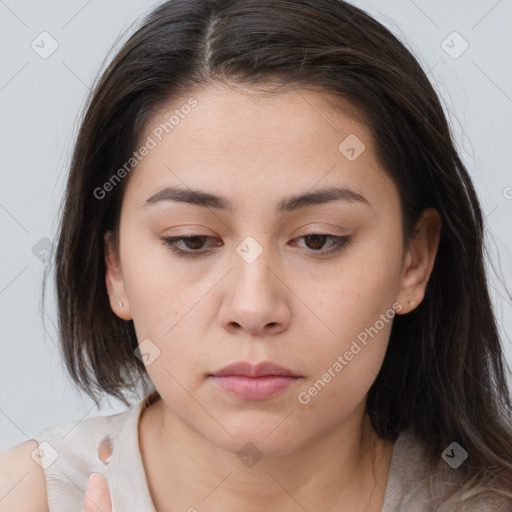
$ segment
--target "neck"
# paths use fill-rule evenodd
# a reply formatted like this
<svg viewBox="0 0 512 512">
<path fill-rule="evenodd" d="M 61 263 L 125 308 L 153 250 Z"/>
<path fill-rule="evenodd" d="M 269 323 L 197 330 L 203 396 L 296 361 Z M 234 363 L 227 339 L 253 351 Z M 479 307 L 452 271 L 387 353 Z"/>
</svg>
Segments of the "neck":
<svg viewBox="0 0 512 512">
<path fill-rule="evenodd" d="M 221 512 L 275 510 L 282 512 L 304 510 L 362 510 L 369 512 L 381 510 L 390 463 L 393 443 L 379 438 L 371 426 L 369 418 L 364 412 L 365 401 L 341 424 L 285 455 L 256 458 L 244 465 L 236 455 L 215 445 L 191 429 L 171 412 L 160 399 L 143 412 L 140 423 L 140 436 L 141 452 L 153 501 L 158 512 L 195 511 Z"/>
</svg>

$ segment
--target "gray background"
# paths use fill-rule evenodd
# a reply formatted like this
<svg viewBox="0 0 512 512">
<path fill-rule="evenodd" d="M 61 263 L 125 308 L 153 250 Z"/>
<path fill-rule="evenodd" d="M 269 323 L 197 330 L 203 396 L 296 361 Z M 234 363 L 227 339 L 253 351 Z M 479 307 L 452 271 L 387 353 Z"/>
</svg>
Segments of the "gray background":
<svg viewBox="0 0 512 512">
<path fill-rule="evenodd" d="M 0 138 L 2 145 L 0 200 L 0 222 L 2 245 L 2 263 L 0 267 L 0 312 L 3 329 L 0 364 L 0 451 L 26 440 L 47 426 L 126 410 L 115 399 L 103 400 L 99 411 L 90 398 L 75 391 L 63 368 L 56 345 L 56 314 L 52 271 L 49 276 L 45 333 L 43 328 L 41 290 L 44 267 L 41 254 L 56 237 L 58 207 L 62 198 L 72 148 L 83 103 L 96 74 L 117 38 L 122 34 L 121 43 L 132 33 L 131 25 L 158 3 L 128 0 L 122 2 L 90 0 L 32 2 L 17 0 L 0 0 L 1 65 L 0 70 Z M 509 224 L 512 213 L 511 131 L 512 109 L 512 0 L 446 1 L 407 0 L 353 2 L 375 16 L 403 40 L 421 62 L 442 99 L 463 158 L 472 176 L 483 206 L 487 228 L 487 240 L 492 261 L 502 278 L 488 274 L 508 362 L 512 365 L 511 327 L 512 323 L 511 306 L 504 291 L 512 281 L 512 231 Z M 44 60 L 30 45 L 39 44 L 38 52 L 50 49 L 51 40 L 40 33 L 47 31 L 58 44 L 57 50 Z M 40 37 L 46 37 L 43 50 Z"/>
</svg>

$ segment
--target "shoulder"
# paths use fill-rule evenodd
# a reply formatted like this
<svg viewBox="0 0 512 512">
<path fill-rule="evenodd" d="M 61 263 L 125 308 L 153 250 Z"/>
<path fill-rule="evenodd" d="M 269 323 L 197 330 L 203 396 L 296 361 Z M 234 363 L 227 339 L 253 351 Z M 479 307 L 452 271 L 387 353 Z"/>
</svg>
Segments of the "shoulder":
<svg viewBox="0 0 512 512">
<path fill-rule="evenodd" d="M 445 484 L 453 483 L 451 479 L 457 475 L 455 470 L 450 476 L 442 464 L 431 464 L 427 452 L 426 446 L 411 429 L 400 433 L 395 443 L 388 479 L 385 502 L 382 512 L 394 512 L 399 510 L 405 512 L 421 511 L 430 512 L 438 509 L 433 506 L 446 490 Z"/>
<path fill-rule="evenodd" d="M 43 468 L 36 462 L 39 451 L 38 443 L 34 438 L 20 444 L 5 452 L 0 454 L 0 512 L 47 512 L 48 508 L 45 478 Z"/>
<path fill-rule="evenodd" d="M 456 460 L 449 461 L 454 455 L 462 457 L 461 453 L 454 453 L 455 448 L 451 449 L 451 444 L 434 463 L 429 458 L 425 444 L 413 431 L 409 430 L 401 433 L 395 443 L 388 481 L 385 505 L 381 512 L 434 512 L 443 511 L 472 512 L 476 511 L 495 512 L 512 511 L 512 499 L 502 496 L 479 484 L 477 478 L 467 478 L 464 472 Z M 460 444 L 457 450 L 461 450 Z"/>
<path fill-rule="evenodd" d="M 41 453 L 41 463 L 49 485 L 57 479 L 73 486 L 73 482 L 88 480 L 89 473 L 100 468 L 106 462 L 100 458 L 101 454 L 100 448 L 106 441 L 113 442 L 124 425 L 128 416 L 133 411 L 127 411 L 119 414 L 97 416 L 80 420 L 75 422 L 69 422 L 51 426 L 39 432 L 35 437 Z"/>
<path fill-rule="evenodd" d="M 83 509 L 84 496 L 87 490 L 90 471 L 100 472 L 105 463 L 100 457 L 99 448 L 105 440 L 115 439 L 133 409 L 122 413 L 92 417 L 73 422 L 68 422 L 50 426 L 42 430 L 31 439 L 14 447 L 0 455 L 0 512 L 48 512 L 49 509 L 56 512 Z"/>
</svg>

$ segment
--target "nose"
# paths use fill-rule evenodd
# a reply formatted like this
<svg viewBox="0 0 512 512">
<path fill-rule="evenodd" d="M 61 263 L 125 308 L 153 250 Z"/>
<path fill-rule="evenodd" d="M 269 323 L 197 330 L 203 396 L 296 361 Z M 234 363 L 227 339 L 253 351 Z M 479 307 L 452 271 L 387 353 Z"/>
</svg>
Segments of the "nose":
<svg viewBox="0 0 512 512">
<path fill-rule="evenodd" d="M 279 333 L 289 328 L 291 315 L 289 303 L 292 293 L 286 284 L 286 277 L 278 265 L 271 269 L 267 251 L 263 251 L 254 261 L 246 260 L 237 254 L 234 255 L 233 262 L 234 267 L 223 282 L 223 300 L 219 312 L 219 320 L 224 328 L 231 333 L 245 331 L 255 336 L 261 336 Z"/>
</svg>

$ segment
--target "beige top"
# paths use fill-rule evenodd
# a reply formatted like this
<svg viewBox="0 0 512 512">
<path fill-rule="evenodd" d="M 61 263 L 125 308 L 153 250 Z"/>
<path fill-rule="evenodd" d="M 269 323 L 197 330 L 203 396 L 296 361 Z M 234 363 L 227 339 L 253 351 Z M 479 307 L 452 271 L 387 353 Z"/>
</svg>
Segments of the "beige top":
<svg viewBox="0 0 512 512">
<path fill-rule="evenodd" d="M 78 423 L 66 423 L 46 428 L 34 437 L 39 443 L 41 462 L 46 478 L 49 512 L 77 512 L 84 509 L 84 499 L 91 470 L 101 473 L 108 477 L 114 512 L 156 512 L 149 492 L 139 446 L 138 423 L 143 407 L 150 404 L 155 395 L 149 395 L 129 411 L 114 415 L 89 418 Z M 422 447 L 409 432 L 403 432 L 397 439 L 394 445 L 382 512 L 437 512 L 433 505 L 432 490 L 428 484 L 430 479 Z M 107 465 L 98 457 L 98 448 L 101 442 L 110 436 L 113 452 Z M 447 484 L 456 472 L 442 460 L 441 469 L 448 475 L 444 480 Z"/>
</svg>

